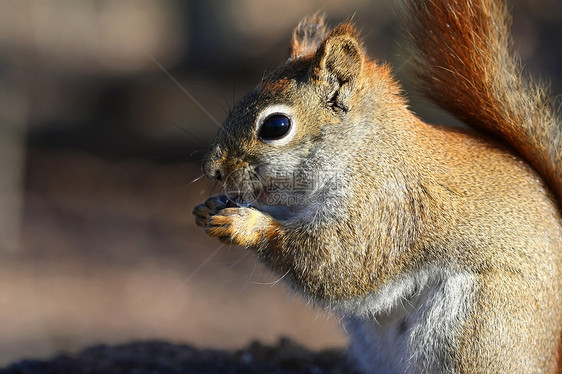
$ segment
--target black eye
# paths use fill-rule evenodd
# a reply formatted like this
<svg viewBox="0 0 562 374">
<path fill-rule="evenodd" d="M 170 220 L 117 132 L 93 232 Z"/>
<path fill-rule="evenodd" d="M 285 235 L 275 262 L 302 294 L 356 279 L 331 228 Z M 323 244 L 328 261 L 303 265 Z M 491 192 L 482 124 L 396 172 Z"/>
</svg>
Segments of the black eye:
<svg viewBox="0 0 562 374">
<path fill-rule="evenodd" d="M 282 138 L 288 134 L 291 126 L 291 122 L 288 116 L 280 114 L 274 114 L 267 118 L 262 124 L 258 132 L 258 137 L 264 140 L 274 140 Z"/>
</svg>

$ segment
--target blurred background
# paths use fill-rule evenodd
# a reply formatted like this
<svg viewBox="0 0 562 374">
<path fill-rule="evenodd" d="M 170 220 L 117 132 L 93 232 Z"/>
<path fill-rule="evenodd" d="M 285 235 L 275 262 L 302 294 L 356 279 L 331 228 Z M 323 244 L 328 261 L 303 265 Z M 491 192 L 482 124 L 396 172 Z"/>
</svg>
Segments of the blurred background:
<svg viewBox="0 0 562 374">
<path fill-rule="evenodd" d="M 352 16 L 362 30 L 370 54 L 391 64 L 404 84 L 416 112 L 430 122 L 453 123 L 449 117 L 418 99 L 408 76 L 407 56 L 400 48 L 401 34 L 391 2 L 380 0 L 317 1 L 313 0 L 233 0 L 229 1 L 131 0 L 110 1 L 96 0 L 0 0 L 0 366 L 25 357 L 46 358 L 60 352 L 74 352 L 91 344 L 125 342 L 142 339 L 158 339 L 216 348 L 236 348 L 256 339 L 269 344 L 284 334 L 312 348 L 345 346 L 345 336 L 336 318 L 314 309 L 290 292 L 240 247 L 221 246 L 193 224 L 191 208 L 219 189 L 201 176 L 199 163 L 205 150 L 231 106 L 258 82 L 264 72 L 286 60 L 290 32 L 301 17 L 322 8 L 333 25 Z M 558 0 L 517 0 L 509 3 L 514 15 L 515 46 L 529 72 L 551 81 L 554 95 L 562 92 L 562 3 Z"/>
</svg>

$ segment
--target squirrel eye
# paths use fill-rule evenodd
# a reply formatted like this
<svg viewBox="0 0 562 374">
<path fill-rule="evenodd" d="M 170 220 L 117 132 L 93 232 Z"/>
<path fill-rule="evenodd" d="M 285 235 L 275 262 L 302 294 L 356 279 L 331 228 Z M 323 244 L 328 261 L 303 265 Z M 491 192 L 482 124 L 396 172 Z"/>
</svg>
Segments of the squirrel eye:
<svg viewBox="0 0 562 374">
<path fill-rule="evenodd" d="M 291 122 L 290 118 L 285 115 L 281 114 L 274 114 L 267 118 L 262 124 L 258 132 L 258 137 L 263 140 L 273 140 L 280 139 L 287 135 L 291 127 Z"/>
</svg>

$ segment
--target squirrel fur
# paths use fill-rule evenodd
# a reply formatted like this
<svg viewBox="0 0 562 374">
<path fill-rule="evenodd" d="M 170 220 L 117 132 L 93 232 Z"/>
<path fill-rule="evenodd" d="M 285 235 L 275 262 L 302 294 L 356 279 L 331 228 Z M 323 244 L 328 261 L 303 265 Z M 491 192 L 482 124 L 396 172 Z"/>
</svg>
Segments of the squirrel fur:
<svg viewBox="0 0 562 374">
<path fill-rule="evenodd" d="M 562 124 L 544 87 L 523 76 L 518 59 L 511 50 L 510 17 L 501 0 L 410 0 L 403 7 L 419 84 L 430 99 L 474 129 L 458 129 L 426 124 L 411 112 L 389 66 L 368 57 L 355 26 L 346 21 L 329 31 L 320 15 L 305 18 L 293 32 L 289 60 L 270 73 L 232 110 L 202 164 L 205 174 L 222 182 L 229 192 L 209 198 L 194 208 L 197 223 L 212 237 L 252 249 L 259 259 L 307 298 L 341 316 L 351 341 L 351 351 L 364 373 L 554 373 L 562 371 L 560 352 L 562 332 Z M 285 125 L 282 136 L 263 136 L 264 126 L 274 130 Z M 288 200 L 274 203 L 270 197 L 281 192 Z M 286 188 L 287 175 L 293 182 Z"/>
</svg>

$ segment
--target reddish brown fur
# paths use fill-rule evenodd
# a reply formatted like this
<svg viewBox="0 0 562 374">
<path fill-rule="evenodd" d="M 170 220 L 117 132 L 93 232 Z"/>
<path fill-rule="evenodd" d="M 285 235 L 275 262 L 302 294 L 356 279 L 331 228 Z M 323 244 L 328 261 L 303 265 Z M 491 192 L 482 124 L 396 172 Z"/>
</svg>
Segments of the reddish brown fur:
<svg viewBox="0 0 562 374">
<path fill-rule="evenodd" d="M 558 364 L 557 368 L 554 368 L 553 373 L 555 373 L 562 374 L 562 334 L 561 336 L 557 354 L 558 360 L 557 359 Z"/>
<path fill-rule="evenodd" d="M 519 61 L 512 55 L 509 28 L 511 21 L 503 0 L 492 0 L 452 1 L 446 0 L 416 0 L 407 2 L 408 27 L 416 52 L 417 73 L 423 82 L 420 86 L 427 96 L 448 111 L 471 126 L 495 133 L 520 152 L 547 181 L 560 201 L 562 201 L 562 128 L 559 118 L 555 117 L 545 88 L 538 84 L 523 80 Z"/>
</svg>

